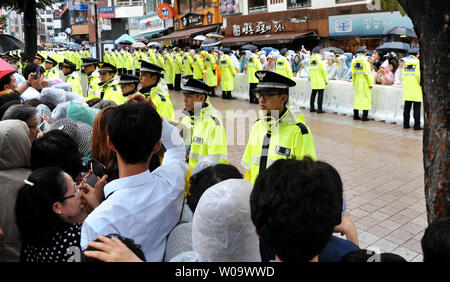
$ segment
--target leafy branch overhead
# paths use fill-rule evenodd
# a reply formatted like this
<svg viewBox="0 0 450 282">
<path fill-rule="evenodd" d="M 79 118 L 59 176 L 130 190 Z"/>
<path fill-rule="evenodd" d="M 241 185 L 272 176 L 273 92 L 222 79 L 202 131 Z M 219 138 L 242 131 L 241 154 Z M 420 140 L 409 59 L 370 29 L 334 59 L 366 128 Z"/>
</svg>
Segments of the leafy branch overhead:
<svg viewBox="0 0 450 282">
<path fill-rule="evenodd" d="M 25 2 L 31 0 L 1 0 L 0 3 L 0 7 L 13 10 L 19 13 L 23 13 L 24 11 L 25 6 Z M 55 4 L 55 0 L 37 0 L 36 3 L 36 13 L 37 15 L 37 10 L 45 10 L 45 8 L 52 5 L 53 4 Z"/>
<path fill-rule="evenodd" d="M 399 11 L 402 16 L 405 16 L 406 14 L 405 10 L 403 8 L 399 3 L 397 0 L 372 0 L 372 4 L 375 5 L 381 2 L 381 8 L 384 10 L 393 12 L 394 11 Z"/>
</svg>

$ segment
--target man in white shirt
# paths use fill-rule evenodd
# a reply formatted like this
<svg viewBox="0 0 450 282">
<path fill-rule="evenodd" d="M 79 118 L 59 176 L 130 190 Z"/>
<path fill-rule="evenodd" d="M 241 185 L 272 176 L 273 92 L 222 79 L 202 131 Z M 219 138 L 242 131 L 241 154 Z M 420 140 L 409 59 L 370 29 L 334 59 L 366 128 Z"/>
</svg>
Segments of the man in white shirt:
<svg viewBox="0 0 450 282">
<path fill-rule="evenodd" d="M 186 169 L 185 158 L 185 145 L 176 128 L 167 121 L 159 116 L 154 108 L 146 104 L 134 103 L 128 103 L 115 108 L 109 120 L 107 144 L 116 153 L 119 171 L 119 178 L 107 184 L 104 188 L 105 199 L 84 221 L 81 232 L 81 247 L 84 251 L 88 247 L 88 243 L 97 239 L 97 235 L 107 235 L 115 233 L 134 240 L 136 244 L 141 245 L 147 261 L 152 262 L 162 261 L 165 249 L 167 235 L 176 224 L 180 216 L 183 199 Z M 162 143 L 166 149 L 162 165 L 150 173 L 148 167 L 151 156 L 159 151 Z"/>
</svg>

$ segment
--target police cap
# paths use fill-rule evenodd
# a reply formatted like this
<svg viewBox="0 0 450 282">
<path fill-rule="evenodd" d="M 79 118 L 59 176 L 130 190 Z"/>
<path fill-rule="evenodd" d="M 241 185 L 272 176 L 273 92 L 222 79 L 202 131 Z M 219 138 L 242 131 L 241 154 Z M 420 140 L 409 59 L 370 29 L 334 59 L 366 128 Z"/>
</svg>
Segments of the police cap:
<svg viewBox="0 0 450 282">
<path fill-rule="evenodd" d="M 357 53 L 362 53 L 367 52 L 367 47 L 365 46 L 361 46 L 361 47 L 357 49 Z"/>
<path fill-rule="evenodd" d="M 148 72 L 160 75 L 160 76 L 162 75 L 161 72 L 165 70 L 159 66 L 155 64 L 153 64 L 143 60 L 139 60 L 141 68 L 140 67 L 140 72 Z"/>
<path fill-rule="evenodd" d="M 76 70 L 76 65 L 70 61 L 66 59 L 64 59 L 64 60 L 61 64 L 60 62 L 60 66 L 61 68 L 65 67 L 69 68 L 73 70 Z"/>
<path fill-rule="evenodd" d="M 46 60 L 43 62 L 53 64 L 55 66 L 58 64 L 57 61 L 49 56 L 48 56 Z"/>
<path fill-rule="evenodd" d="M 288 51 L 288 49 L 286 48 L 284 48 L 280 50 L 280 54 L 283 55 L 287 53 Z"/>
<path fill-rule="evenodd" d="M 98 71 L 99 73 L 106 72 L 110 72 L 115 73 L 117 72 L 117 68 L 113 65 L 109 63 L 103 62 L 99 62 L 98 65 L 99 66 Z"/>
<path fill-rule="evenodd" d="M 37 54 L 36 52 L 35 59 L 38 59 L 44 61 L 45 59 L 45 57 L 41 54 L 38 52 Z"/>
<path fill-rule="evenodd" d="M 95 65 L 99 63 L 99 60 L 94 58 L 82 58 L 82 67 L 90 66 L 91 65 Z"/>
<path fill-rule="evenodd" d="M 138 76 L 130 75 L 126 74 L 122 74 L 121 76 L 120 74 L 119 84 L 126 84 L 139 83 L 140 81 Z"/>
<path fill-rule="evenodd" d="M 211 91 L 209 86 L 203 82 L 199 80 L 191 78 L 187 79 L 183 78 L 183 84 L 182 88 L 183 94 L 203 94 L 208 95 Z"/>
<path fill-rule="evenodd" d="M 420 51 L 419 47 L 415 47 L 413 48 L 409 48 L 408 53 L 411 54 L 415 55 L 415 54 L 419 53 L 419 49 Z"/>
<path fill-rule="evenodd" d="M 312 53 L 320 53 L 321 48 L 319 47 L 321 46 L 316 46 L 316 47 L 312 49 Z"/>
<path fill-rule="evenodd" d="M 288 92 L 289 88 L 295 86 L 296 82 L 280 74 L 274 72 L 261 70 L 261 71 L 254 72 L 256 77 L 259 81 L 255 89 L 255 91 L 265 90 L 269 90 L 284 91 Z"/>
</svg>

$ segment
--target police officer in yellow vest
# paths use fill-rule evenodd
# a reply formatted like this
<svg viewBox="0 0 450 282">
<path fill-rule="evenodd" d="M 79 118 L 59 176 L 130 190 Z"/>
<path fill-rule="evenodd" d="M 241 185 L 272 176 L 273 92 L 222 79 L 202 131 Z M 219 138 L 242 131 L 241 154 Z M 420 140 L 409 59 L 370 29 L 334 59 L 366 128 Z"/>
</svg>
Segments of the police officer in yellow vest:
<svg viewBox="0 0 450 282">
<path fill-rule="evenodd" d="M 254 89 L 255 89 L 259 81 L 255 75 L 256 71 L 261 70 L 262 70 L 262 66 L 257 54 L 254 53 L 257 51 L 257 48 L 253 47 L 250 50 L 250 55 L 247 61 L 246 71 L 248 75 L 249 91 L 249 103 L 259 104 L 257 103 L 259 103 L 254 93 Z"/>
<path fill-rule="evenodd" d="M 71 84 L 72 88 L 72 92 L 81 95 L 79 96 L 83 96 L 82 91 L 81 84 L 81 80 L 78 73 L 76 71 L 75 73 L 76 67 L 76 65 L 70 61 L 64 58 L 64 62 L 62 64 L 62 71 L 65 77 L 65 82 Z"/>
<path fill-rule="evenodd" d="M 45 72 L 44 74 L 45 78 L 50 79 L 60 79 L 60 74 L 57 61 L 49 56 L 48 56 L 46 60 L 44 61 L 45 63 Z"/>
<path fill-rule="evenodd" d="M 192 57 L 190 53 L 190 48 L 188 47 L 186 47 L 184 51 L 186 52 L 184 53 L 182 61 L 183 61 L 184 77 L 187 78 L 193 78 L 193 69 L 192 71 L 193 65 L 193 61 Z"/>
<path fill-rule="evenodd" d="M 203 61 L 201 57 L 200 53 L 202 49 L 201 48 L 197 48 L 195 51 L 195 54 L 193 60 L 193 77 L 194 79 L 203 80 L 204 72 L 204 66 Z"/>
<path fill-rule="evenodd" d="M 219 162 L 224 164 L 228 163 L 227 158 L 227 151 L 226 132 L 220 119 L 216 111 L 209 100 L 207 95 L 209 94 L 210 90 L 209 86 L 202 82 L 193 78 L 187 79 L 183 78 L 185 81 L 182 88 L 185 108 L 184 112 L 187 116 L 181 120 L 182 135 L 186 145 L 186 151 L 189 165 L 194 167 L 200 159 L 206 156 L 210 156 L 214 158 Z"/>
<path fill-rule="evenodd" d="M 256 95 L 258 98 L 261 111 L 259 119 L 253 124 L 241 164 L 246 170 L 246 178 L 252 183 L 254 183 L 259 173 L 263 172 L 275 161 L 279 159 L 293 158 L 301 160 L 306 156 L 316 159 L 314 140 L 309 128 L 303 121 L 303 116 L 295 114 L 287 106 L 289 98 L 289 88 L 297 85 L 294 81 L 282 75 L 268 71 L 257 71 L 256 76 L 259 82 L 255 90 Z"/>
<path fill-rule="evenodd" d="M 213 53 L 212 55 L 212 50 L 210 49 L 207 54 L 205 60 L 205 82 L 210 88 L 210 94 L 208 94 L 212 97 L 216 97 L 215 90 L 216 85 L 217 87 L 218 81 L 216 72 L 217 60 Z"/>
<path fill-rule="evenodd" d="M 165 70 L 164 74 L 167 85 L 170 90 L 174 89 L 173 85 L 174 85 L 175 76 L 173 68 L 173 64 L 172 49 L 170 48 L 166 48 L 168 49 L 164 51 L 164 56 L 163 54 Z"/>
<path fill-rule="evenodd" d="M 417 57 L 416 57 L 419 51 L 419 48 L 411 48 L 409 51 L 409 56 L 405 60 L 402 72 L 403 98 L 405 102 L 404 106 L 404 110 L 403 114 L 404 118 L 403 124 L 405 129 L 410 127 L 409 120 L 410 122 L 410 114 L 411 108 L 413 105 L 414 126 L 414 130 L 421 130 L 420 123 L 420 114 L 422 98 L 422 88 L 420 84 L 420 62 Z"/>
<path fill-rule="evenodd" d="M 234 78 L 237 72 L 236 67 L 233 62 L 229 55 L 230 53 L 230 49 L 228 48 L 223 48 L 222 51 L 224 54 L 220 56 L 219 62 L 219 66 L 221 74 L 221 81 L 222 99 L 234 99 L 231 94 L 231 93 L 234 89 Z"/>
<path fill-rule="evenodd" d="M 98 64 L 99 68 L 98 69 L 100 81 L 99 86 L 101 87 L 100 98 L 104 100 L 109 100 L 113 101 L 117 104 L 120 105 L 124 103 L 124 100 L 121 89 L 116 80 L 115 77 L 117 70 L 113 65 L 108 63 L 101 62 Z"/>
<path fill-rule="evenodd" d="M 132 74 L 134 68 L 134 64 L 133 57 L 128 48 L 127 46 L 126 50 L 123 55 L 126 72 L 123 72 L 127 74 Z"/>
<path fill-rule="evenodd" d="M 290 79 L 293 79 L 293 74 L 291 64 L 289 60 L 287 59 L 286 55 L 288 54 L 288 50 L 287 48 L 283 48 L 280 52 L 280 54 L 277 59 L 276 62 L 275 66 L 276 70 L 275 72 L 284 76 Z"/>
<path fill-rule="evenodd" d="M 312 51 L 312 55 L 309 66 L 309 79 L 311 83 L 312 92 L 310 98 L 310 112 L 316 112 L 314 104 L 315 104 L 315 98 L 318 93 L 318 108 L 317 113 L 325 113 L 322 109 L 323 99 L 324 90 L 328 82 L 327 72 L 327 68 L 324 61 L 322 59 L 320 53 L 320 46 L 316 46 Z"/>
<path fill-rule="evenodd" d="M 174 49 L 175 51 L 173 58 L 172 64 L 172 68 L 174 72 L 174 88 L 177 92 L 181 90 L 181 76 L 183 71 L 182 54 L 182 49 L 178 47 Z"/>
<path fill-rule="evenodd" d="M 101 88 L 99 85 L 100 81 L 99 74 L 97 69 L 97 65 L 99 62 L 97 59 L 93 58 L 83 58 L 82 61 L 82 67 L 86 76 L 87 82 L 86 101 L 88 101 L 94 98 L 100 98 L 101 92 Z"/>
<path fill-rule="evenodd" d="M 45 56 L 42 54 L 38 52 L 36 54 L 33 62 L 38 65 L 41 65 L 42 66 L 45 59 Z"/>
<path fill-rule="evenodd" d="M 139 94 L 138 89 L 139 81 L 140 83 L 139 77 L 133 75 L 125 74 L 120 75 L 120 76 L 118 84 L 120 85 L 124 99 L 125 104 L 129 97 L 135 94 Z"/>
<path fill-rule="evenodd" d="M 368 112 L 372 107 L 372 95 L 371 91 L 373 84 L 373 76 L 371 72 L 371 68 L 369 63 L 366 57 L 367 47 L 362 45 L 357 51 L 357 57 L 353 60 L 351 64 L 352 78 L 352 83 L 355 89 L 354 96 L 354 120 L 360 120 L 359 114 L 359 110 L 363 111 L 362 121 L 368 121 Z"/>
<path fill-rule="evenodd" d="M 161 93 L 162 89 L 158 84 L 163 76 L 162 72 L 164 68 L 162 68 L 157 65 L 144 61 L 140 61 L 141 65 L 140 80 L 141 88 L 139 92 L 147 98 L 150 96 L 152 101 L 156 107 L 157 112 L 162 116 L 170 120 L 174 120 L 174 109 L 168 93 Z"/>
</svg>

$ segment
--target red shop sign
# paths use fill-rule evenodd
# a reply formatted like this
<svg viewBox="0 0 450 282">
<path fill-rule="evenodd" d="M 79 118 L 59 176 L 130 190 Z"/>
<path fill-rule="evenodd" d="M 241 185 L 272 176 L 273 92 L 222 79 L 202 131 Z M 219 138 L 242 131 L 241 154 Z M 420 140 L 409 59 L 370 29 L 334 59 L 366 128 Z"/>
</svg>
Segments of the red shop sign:
<svg viewBox="0 0 450 282">
<path fill-rule="evenodd" d="M 166 3 L 161 3 L 163 4 L 159 4 L 156 10 L 158 14 L 159 17 L 163 20 L 167 20 L 173 17 L 174 17 L 174 10 L 172 6 L 170 4 Z"/>
</svg>

